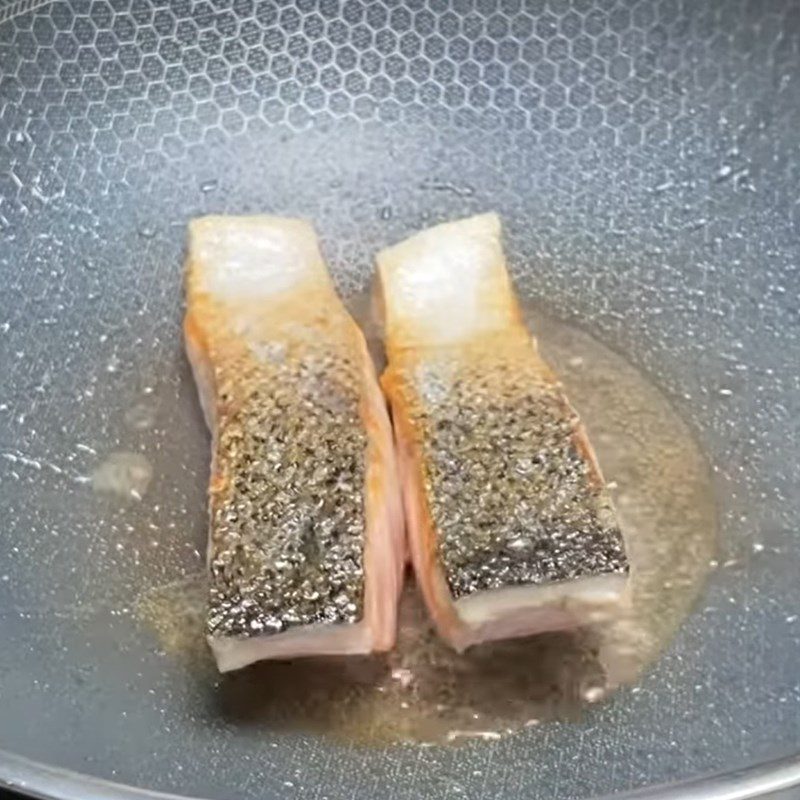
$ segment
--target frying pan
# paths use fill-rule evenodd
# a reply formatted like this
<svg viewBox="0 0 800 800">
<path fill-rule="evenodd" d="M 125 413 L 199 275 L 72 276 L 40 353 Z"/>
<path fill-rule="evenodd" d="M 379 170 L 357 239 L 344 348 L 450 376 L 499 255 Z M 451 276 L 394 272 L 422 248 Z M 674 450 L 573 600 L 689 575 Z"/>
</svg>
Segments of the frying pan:
<svg viewBox="0 0 800 800">
<path fill-rule="evenodd" d="M 295 4 L 258 0 L 24 0 L 0 4 L 0 502 L 0 783 L 40 797 L 147 797 L 159 792 L 213 798 L 578 798 L 634 791 L 660 797 L 751 797 L 800 783 L 800 585 L 798 581 L 800 292 L 800 5 L 790 0 L 596 0 L 300 0 Z M 268 211 L 312 218 L 343 296 L 367 286 L 374 251 L 428 224 L 489 209 L 502 213 L 516 285 L 555 316 L 587 331 L 648 375 L 689 425 L 710 463 L 720 524 L 719 567 L 672 643 L 636 685 L 572 720 L 555 720 L 509 737 L 454 747 L 390 743 L 370 746 L 221 713 L 219 680 L 171 653 L 134 612 L 143 590 L 196 574 L 202 568 L 208 445 L 180 341 L 182 251 L 186 221 L 197 214 Z M 91 476 L 121 452 L 145 491 L 138 502 L 92 491 Z"/>
</svg>

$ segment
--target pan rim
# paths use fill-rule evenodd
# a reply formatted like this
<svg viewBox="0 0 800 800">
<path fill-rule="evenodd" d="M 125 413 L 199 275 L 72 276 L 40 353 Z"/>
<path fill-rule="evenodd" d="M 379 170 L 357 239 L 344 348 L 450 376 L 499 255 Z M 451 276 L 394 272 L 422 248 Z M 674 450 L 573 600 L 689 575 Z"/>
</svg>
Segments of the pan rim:
<svg viewBox="0 0 800 800">
<path fill-rule="evenodd" d="M 209 800 L 204 798 L 145 789 L 49 765 L 0 749 L 0 788 L 16 792 L 22 796 L 44 800 Z M 773 793 L 800 787 L 800 753 L 765 761 L 737 770 L 691 778 L 677 783 L 643 788 L 603 797 L 595 800 L 722 800 L 750 800 L 754 798 L 764 798 Z"/>
</svg>

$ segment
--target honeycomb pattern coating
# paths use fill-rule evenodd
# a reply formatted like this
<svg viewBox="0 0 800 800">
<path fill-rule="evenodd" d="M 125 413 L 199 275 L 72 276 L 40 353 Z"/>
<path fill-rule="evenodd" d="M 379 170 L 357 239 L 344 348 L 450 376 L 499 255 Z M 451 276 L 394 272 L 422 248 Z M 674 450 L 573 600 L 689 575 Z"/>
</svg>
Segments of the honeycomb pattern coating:
<svg viewBox="0 0 800 800">
<path fill-rule="evenodd" d="M 231 799 L 287 796 L 545 798 L 597 795 L 740 767 L 800 749 L 800 633 L 796 561 L 800 474 L 800 304 L 800 156 L 800 5 L 793 0 L 326 0 L 21 0 L 0 2 L 0 509 L 0 634 L 0 721 L 2 747 L 73 769 L 160 790 Z M 198 213 L 263 211 L 304 215 L 315 220 L 339 287 L 347 294 L 368 284 L 374 251 L 426 225 L 493 208 L 503 216 L 511 266 L 521 292 L 600 337 L 650 374 L 696 431 L 713 467 L 722 524 L 721 564 L 700 606 L 664 657 L 639 686 L 573 724 L 542 725 L 513 738 L 456 748 L 349 750 L 305 733 L 286 735 L 231 717 L 213 677 L 172 663 L 131 617 L 140 590 L 203 569 L 208 444 L 180 344 L 182 247 L 186 221 Z M 90 494 L 86 476 L 120 452 L 148 458 L 154 476 L 141 502 Z"/>
<path fill-rule="evenodd" d="M 753 52 L 764 49 L 774 81 L 782 82 L 788 100 L 797 53 L 798 6 L 779 2 L 763 15 L 752 2 L 710 3 L 690 12 L 675 0 L 648 2 L 564 2 L 560 0 L 465 0 L 403 3 L 326 0 L 281 4 L 268 0 L 234 3 L 60 0 L 28 13 L 19 13 L 3 24 L 0 89 L 4 100 L 2 124 L 8 135 L 0 146 L 0 160 L 11 167 L 4 176 L 3 198 L 12 208 L 30 211 L 65 192 L 66 185 L 91 174 L 103 191 L 118 181 L 136 182 L 143 171 L 150 175 L 172 160 L 198 154 L 233 137 L 280 125 L 301 132 L 323 119 L 389 123 L 419 122 L 506 133 L 548 153 L 565 150 L 576 155 L 615 146 L 632 152 L 679 137 L 687 142 L 698 138 L 698 113 L 705 97 L 722 106 L 745 102 L 748 114 L 766 115 L 765 98 L 754 94 L 747 66 Z M 745 188 L 749 178 L 733 165 L 729 178 Z"/>
</svg>

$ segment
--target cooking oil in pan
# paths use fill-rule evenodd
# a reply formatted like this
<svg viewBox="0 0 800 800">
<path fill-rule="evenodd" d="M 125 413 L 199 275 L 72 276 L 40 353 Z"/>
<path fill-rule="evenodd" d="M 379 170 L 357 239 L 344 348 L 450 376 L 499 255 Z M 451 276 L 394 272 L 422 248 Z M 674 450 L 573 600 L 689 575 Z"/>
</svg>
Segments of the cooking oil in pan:
<svg viewBox="0 0 800 800">
<path fill-rule="evenodd" d="M 688 428 L 657 389 L 629 363 L 585 333 L 531 308 L 527 316 L 545 357 L 555 367 L 589 431 L 628 537 L 632 569 L 633 604 L 630 613 L 602 630 L 558 633 L 476 647 L 461 656 L 451 651 L 434 635 L 411 579 L 403 595 L 398 643 L 393 653 L 374 657 L 301 659 L 290 662 L 264 662 L 230 676 L 218 677 L 202 636 L 206 596 L 203 576 L 147 591 L 139 603 L 139 616 L 155 629 L 165 651 L 174 657 L 190 658 L 199 680 L 206 682 L 216 713 L 231 721 L 270 729 L 287 728 L 312 730 L 355 741 L 382 743 L 397 741 L 456 742 L 477 738 L 491 739 L 556 718 L 575 718 L 586 704 L 604 700 L 618 685 L 634 681 L 669 641 L 700 590 L 714 552 L 716 521 L 708 467 Z M 382 357 L 378 330 L 368 314 L 369 301 L 362 294 L 349 305 L 365 331 L 373 354 Z"/>
</svg>

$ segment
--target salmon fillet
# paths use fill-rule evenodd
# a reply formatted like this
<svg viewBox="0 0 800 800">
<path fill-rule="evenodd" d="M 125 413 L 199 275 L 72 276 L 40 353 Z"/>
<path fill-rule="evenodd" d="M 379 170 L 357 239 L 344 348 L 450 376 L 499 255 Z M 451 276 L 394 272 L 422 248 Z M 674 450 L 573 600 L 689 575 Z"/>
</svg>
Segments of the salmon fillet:
<svg viewBox="0 0 800 800">
<path fill-rule="evenodd" d="M 362 334 L 339 300 L 318 248 L 313 227 L 301 220 L 264 216 L 242 217 L 210 216 L 190 222 L 186 282 L 185 344 L 212 439 L 212 463 L 209 490 L 210 529 L 207 549 L 211 588 L 206 634 L 220 671 L 227 672 L 261 659 L 328 654 L 354 654 L 388 650 L 394 644 L 397 608 L 405 553 L 400 494 L 388 414 Z"/>
<path fill-rule="evenodd" d="M 428 608 L 440 635 L 459 651 L 480 642 L 573 627 L 614 614 L 626 600 L 628 564 L 624 542 L 594 453 L 584 429 L 551 369 L 538 354 L 536 343 L 524 324 L 505 264 L 499 217 L 488 214 L 430 228 L 378 254 L 378 299 L 385 327 L 387 364 L 381 383 L 391 405 L 412 562 Z"/>
</svg>

